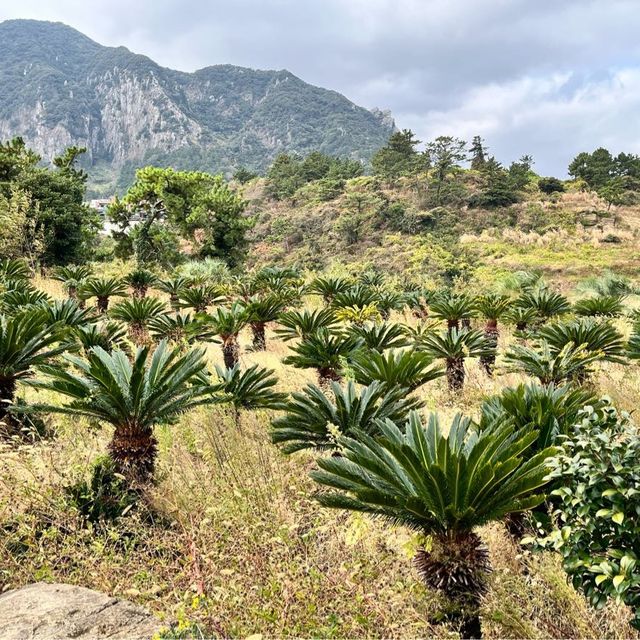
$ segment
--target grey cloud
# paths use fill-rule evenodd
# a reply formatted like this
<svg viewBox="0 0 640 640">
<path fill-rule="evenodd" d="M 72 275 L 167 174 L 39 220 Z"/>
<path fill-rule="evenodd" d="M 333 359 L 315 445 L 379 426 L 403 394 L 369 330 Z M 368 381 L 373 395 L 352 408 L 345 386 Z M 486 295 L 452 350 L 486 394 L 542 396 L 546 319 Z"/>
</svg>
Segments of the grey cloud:
<svg viewBox="0 0 640 640">
<path fill-rule="evenodd" d="M 44 0 L 21 0 L 8 7 L 4 1 L 0 18 L 29 17 L 64 21 L 104 44 L 126 46 L 167 66 L 187 70 L 223 62 L 259 68 L 286 68 L 310 83 L 338 90 L 359 104 L 391 109 L 400 127 L 412 127 L 423 141 L 438 134 L 483 135 L 501 161 L 509 162 L 523 153 L 534 153 L 540 172 L 562 174 L 574 153 L 606 143 L 616 150 L 640 151 L 640 136 L 633 123 L 640 106 L 640 87 L 633 74 L 640 70 L 640 14 L 636 0 L 256 0 L 134 0 L 57 0 L 55 5 Z"/>
</svg>

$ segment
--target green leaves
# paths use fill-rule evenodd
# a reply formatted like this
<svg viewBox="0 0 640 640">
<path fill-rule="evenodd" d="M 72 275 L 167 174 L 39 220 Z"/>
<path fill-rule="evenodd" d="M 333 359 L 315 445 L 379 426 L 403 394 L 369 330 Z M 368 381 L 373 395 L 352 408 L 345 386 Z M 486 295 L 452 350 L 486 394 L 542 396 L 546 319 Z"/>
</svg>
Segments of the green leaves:
<svg viewBox="0 0 640 640">
<path fill-rule="evenodd" d="M 541 546 L 554 548 L 562 554 L 565 569 L 572 578 L 574 586 L 581 589 L 594 606 L 601 607 L 610 596 L 634 608 L 633 625 L 637 627 L 640 620 L 640 573 L 637 566 L 637 543 L 640 530 L 640 442 L 637 429 L 627 416 L 617 413 L 609 403 L 596 408 L 586 408 L 563 448 L 562 454 L 550 461 L 550 478 L 559 486 L 554 492 L 556 506 L 555 519 L 564 526 L 538 541 Z"/>
<path fill-rule="evenodd" d="M 308 448 L 323 450 L 328 449 L 336 449 L 338 435 L 353 435 L 357 432 L 378 434 L 380 427 L 380 421 L 387 419 L 399 423 L 403 423 L 410 411 L 420 406 L 418 401 L 407 397 L 407 389 L 397 387 L 390 390 L 382 383 L 376 381 L 359 391 L 353 382 L 349 382 L 344 388 L 336 383 L 331 383 L 331 398 L 324 395 L 321 389 L 313 385 L 308 385 L 302 393 L 294 393 L 285 407 L 286 414 L 272 422 L 272 441 L 277 444 L 283 444 L 283 452 L 289 453 Z"/>
<path fill-rule="evenodd" d="M 391 421 L 378 422 L 380 437 L 358 432 L 354 437 L 340 437 L 338 441 L 342 457 L 318 459 L 319 470 L 311 473 L 313 480 L 334 490 L 319 496 L 320 504 L 370 513 L 423 532 L 454 535 L 516 511 L 528 509 L 542 501 L 543 496 L 539 491 L 546 481 L 548 458 L 555 450 L 546 449 L 531 457 L 525 455 L 537 436 L 535 432 L 524 434 L 517 432 L 509 422 L 497 423 L 479 433 L 469 419 L 457 415 L 445 437 L 435 414 L 431 414 L 425 426 L 414 411 L 403 430 Z"/>
</svg>

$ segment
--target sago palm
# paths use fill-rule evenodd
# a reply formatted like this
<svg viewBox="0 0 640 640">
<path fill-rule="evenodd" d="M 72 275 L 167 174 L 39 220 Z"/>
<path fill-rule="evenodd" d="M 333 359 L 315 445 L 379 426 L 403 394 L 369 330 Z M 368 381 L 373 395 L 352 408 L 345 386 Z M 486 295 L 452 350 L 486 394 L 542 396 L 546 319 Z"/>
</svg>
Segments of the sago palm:
<svg viewBox="0 0 640 640">
<path fill-rule="evenodd" d="M 152 319 L 161 315 L 165 312 L 165 307 L 163 302 L 157 298 L 145 297 L 135 297 L 125 300 L 114 306 L 111 315 L 114 319 L 124 322 L 128 325 L 131 339 L 136 345 L 140 346 L 146 343 L 149 339 L 148 328 L 149 323 Z"/>
<path fill-rule="evenodd" d="M 331 304 L 335 296 L 345 292 L 353 286 L 353 283 L 346 278 L 336 277 L 318 277 L 312 281 L 308 289 L 309 293 L 316 294 L 322 296 L 326 304 Z"/>
<path fill-rule="evenodd" d="M 375 304 L 379 310 L 381 315 L 384 320 L 388 320 L 392 311 L 402 311 L 407 304 L 407 299 L 404 293 L 396 291 L 382 290 L 377 292 L 376 300 Z"/>
<path fill-rule="evenodd" d="M 623 335 L 613 326 L 609 322 L 590 317 L 584 317 L 567 322 L 555 322 L 544 326 L 537 332 L 537 337 L 547 342 L 553 354 L 559 353 L 566 345 L 571 344 L 578 346 L 583 345 L 588 352 L 598 354 L 600 360 L 625 364 L 625 344 Z"/>
<path fill-rule="evenodd" d="M 377 435 L 379 431 L 379 422 L 386 419 L 403 424 L 410 412 L 421 405 L 418 400 L 407 397 L 407 390 L 402 388 L 387 389 L 383 383 L 375 382 L 358 391 L 355 384 L 350 381 L 344 388 L 334 381 L 330 385 L 330 393 L 325 394 L 320 388 L 314 385 L 309 385 L 301 392 L 294 393 L 285 406 L 285 414 L 272 422 L 272 441 L 276 444 L 281 445 L 284 452 L 289 454 L 303 449 L 336 450 L 339 435 L 354 435 L 357 431 Z"/>
<path fill-rule="evenodd" d="M 148 320 L 148 330 L 153 339 L 157 341 L 166 340 L 173 344 L 184 345 L 192 345 L 197 342 L 216 342 L 214 332 L 208 324 L 205 316 L 201 315 L 193 315 L 189 313 L 181 313 L 169 314 L 163 313 Z"/>
<path fill-rule="evenodd" d="M 159 279 L 156 285 L 157 289 L 169 295 L 169 300 L 172 310 L 176 311 L 179 307 L 180 303 L 179 299 L 180 295 L 190 284 L 188 278 L 181 276 L 177 276 L 167 279 Z"/>
<path fill-rule="evenodd" d="M 434 365 L 433 357 L 426 353 L 413 350 L 404 350 L 394 349 L 383 353 L 367 350 L 358 351 L 350 360 L 350 368 L 356 381 L 361 384 L 368 385 L 375 381 L 381 382 L 389 389 L 396 387 L 401 387 L 406 389 L 410 392 L 431 381 L 446 374 L 444 368 L 438 365 Z"/>
<path fill-rule="evenodd" d="M 476 305 L 480 316 L 485 319 L 484 335 L 487 341 L 491 346 L 491 352 L 480 357 L 480 364 L 488 375 L 492 376 L 495 365 L 495 361 L 499 338 L 499 334 L 498 321 L 506 315 L 512 306 L 512 302 L 510 297 L 492 294 L 488 294 L 478 297 Z"/>
<path fill-rule="evenodd" d="M 71 328 L 89 324 L 95 320 L 94 313 L 90 310 L 80 308 L 75 299 L 69 298 L 63 300 L 57 300 L 52 303 L 41 305 L 47 315 L 47 321 L 50 323 L 58 323 L 63 326 Z"/>
<path fill-rule="evenodd" d="M 339 439 L 341 457 L 319 458 L 320 469 L 311 473 L 313 480 L 333 490 L 319 494 L 318 499 L 323 506 L 365 513 L 385 519 L 393 525 L 403 525 L 431 539 L 430 545 L 417 551 L 414 562 L 420 576 L 427 585 L 448 597 L 455 606 L 461 619 L 461 637 L 479 639 L 481 633 L 478 606 L 486 587 L 490 564 L 488 552 L 475 530 L 479 526 L 537 506 L 545 498 L 541 492 L 548 470 L 546 461 L 555 450 L 547 449 L 533 456 L 528 455 L 530 447 L 537 438 L 537 432 L 519 433 L 507 422 L 498 423 L 479 433 L 469 419 L 456 416 L 446 436 L 440 428 L 438 417 L 432 414 L 425 426 L 414 412 L 403 429 L 390 421 L 379 425 L 380 433 L 377 438 L 359 432 L 355 438 L 343 437 Z"/>
<path fill-rule="evenodd" d="M 5 313 L 15 313 L 23 311 L 28 307 L 41 307 L 52 302 L 50 297 L 43 291 L 33 288 L 22 288 L 20 289 L 11 289 L 0 295 L 0 309 Z"/>
<path fill-rule="evenodd" d="M 579 413 L 588 405 L 596 409 L 603 403 L 590 390 L 564 385 L 560 386 L 552 383 L 545 385 L 532 383 L 504 388 L 499 395 L 493 396 L 486 400 L 481 407 L 482 420 L 479 426 L 489 425 L 500 420 L 511 420 L 516 429 L 524 431 L 537 430 L 538 438 L 534 446 L 538 451 L 554 444 L 559 436 L 568 435 L 579 418 Z"/>
<path fill-rule="evenodd" d="M 331 381 L 341 380 L 343 364 L 363 343 L 362 339 L 338 333 L 333 333 L 323 327 L 316 332 L 308 336 L 296 344 L 290 347 L 294 354 L 284 358 L 282 363 L 299 368 L 311 368 L 316 369 L 320 386 L 325 385 Z"/>
<path fill-rule="evenodd" d="M 248 321 L 253 334 L 253 349 L 257 351 L 264 351 L 266 348 L 266 327 L 267 323 L 277 320 L 284 309 L 286 305 L 286 300 L 275 294 L 265 296 L 256 296 L 252 298 L 247 302 L 246 307 L 248 317 Z"/>
<path fill-rule="evenodd" d="M 533 308 L 528 308 L 517 306 L 512 306 L 506 314 L 505 317 L 505 321 L 515 326 L 516 331 L 521 332 L 527 331 L 528 327 L 533 323 L 535 323 L 538 317 L 536 310 Z"/>
<path fill-rule="evenodd" d="M 157 276 L 150 270 L 142 268 L 138 268 L 127 275 L 124 279 L 124 283 L 131 287 L 134 297 L 139 298 L 144 298 L 147 294 L 148 289 L 156 284 L 158 280 Z"/>
<path fill-rule="evenodd" d="M 451 391 L 458 392 L 463 389 L 465 381 L 465 359 L 469 357 L 478 357 L 491 355 L 493 351 L 492 345 L 486 339 L 480 330 L 465 330 L 459 331 L 455 328 L 441 333 L 433 333 L 425 335 L 418 344 L 418 348 L 433 357 L 445 360 L 446 366 L 446 374 L 448 387 Z"/>
<path fill-rule="evenodd" d="M 46 364 L 66 350 L 69 346 L 61 341 L 62 333 L 60 325 L 49 323 L 46 311 L 39 309 L 28 309 L 11 316 L 0 314 L 0 422 L 4 420 L 15 399 L 17 383 L 32 376 L 36 367 Z"/>
<path fill-rule="evenodd" d="M 214 398 L 208 379 L 203 351 L 195 350 L 185 353 L 179 349 L 171 349 L 162 341 L 150 358 L 149 347 L 139 348 L 132 362 L 123 351 L 114 350 L 111 354 L 98 347 L 90 351 L 85 359 L 66 356 L 70 367 L 54 366 L 43 367 L 46 378 L 33 384 L 39 388 L 59 393 L 69 399 L 68 404 L 42 407 L 51 411 L 83 416 L 115 428 L 107 450 L 118 471 L 133 482 L 147 482 L 153 477 L 157 452 L 157 442 L 153 432 L 156 425 L 174 422 L 181 414 L 196 406 L 212 402 Z"/>
<path fill-rule="evenodd" d="M 52 278 L 62 283 L 66 290 L 69 298 L 76 300 L 78 296 L 78 289 L 86 279 L 90 277 L 92 273 L 91 268 L 85 265 L 70 265 L 57 268 L 52 275 Z"/>
<path fill-rule="evenodd" d="M 74 330 L 74 334 L 77 340 L 80 344 L 85 354 L 95 347 L 99 347 L 107 351 L 111 351 L 115 349 L 128 351 L 128 346 L 125 326 L 118 322 L 109 320 L 104 320 L 99 322 L 86 325 L 77 326 Z"/>
<path fill-rule="evenodd" d="M 240 426 L 240 411 L 244 409 L 283 409 L 287 394 L 275 390 L 277 380 L 272 369 L 267 369 L 255 364 L 243 372 L 238 365 L 230 369 L 216 365 L 217 384 L 214 384 L 217 393 L 221 395 L 221 402 L 228 403 L 232 406 L 236 426 Z"/>
<path fill-rule="evenodd" d="M 431 316 L 436 319 L 445 320 L 449 331 L 459 330 L 461 322 L 467 322 L 477 315 L 476 301 L 471 295 L 448 292 L 439 295 L 431 302 L 430 307 Z"/>
<path fill-rule="evenodd" d="M 370 323 L 362 325 L 355 325 L 349 328 L 348 333 L 357 337 L 362 338 L 364 344 L 368 349 L 381 352 L 385 350 L 403 347 L 409 344 L 408 328 L 403 325 L 395 323 Z"/>
<path fill-rule="evenodd" d="M 200 285 L 188 287 L 180 291 L 178 304 L 179 308 L 188 308 L 193 309 L 195 313 L 204 313 L 210 305 L 221 303 L 225 299 L 219 293 L 218 289 L 210 285 Z"/>
<path fill-rule="evenodd" d="M 117 296 L 122 296 L 126 294 L 126 284 L 117 278 L 96 277 L 90 278 L 81 285 L 78 292 L 80 298 L 85 299 L 96 297 L 97 301 L 97 308 L 100 313 L 107 313 L 110 298 Z"/>
<path fill-rule="evenodd" d="M 623 314 L 624 308 L 623 302 L 624 296 L 609 295 L 607 296 L 602 296 L 587 298 L 577 301 L 574 305 L 573 309 L 575 314 L 579 316 L 604 317 L 618 317 Z"/>
<path fill-rule="evenodd" d="M 334 294 L 331 304 L 332 308 L 336 309 L 356 307 L 361 308 L 369 306 L 375 306 L 377 299 L 377 292 L 373 289 L 362 284 L 358 284 L 338 293 Z"/>
<path fill-rule="evenodd" d="M 275 330 L 276 335 L 285 341 L 297 339 L 303 339 L 322 328 L 333 329 L 338 322 L 332 309 L 316 309 L 312 311 L 305 309 L 301 311 L 293 310 L 284 312 L 279 316 L 277 321 L 279 326 Z"/>
<path fill-rule="evenodd" d="M 224 363 L 227 368 L 231 369 L 237 365 L 239 360 L 239 351 L 238 336 L 240 332 L 246 325 L 248 321 L 248 316 L 246 308 L 242 303 L 233 303 L 229 308 L 223 307 L 217 308 L 214 313 L 207 317 L 207 321 L 213 333 L 221 338 Z"/>
<path fill-rule="evenodd" d="M 28 265 L 24 260 L 18 259 L 4 258 L 6 259 L 0 259 L 0 281 L 27 281 L 31 276 L 31 272 Z"/>
<path fill-rule="evenodd" d="M 505 354 L 504 358 L 507 372 L 519 372 L 538 379 L 544 385 L 552 383 L 557 384 L 582 381 L 592 373 L 591 366 L 600 359 L 598 353 L 590 352 L 583 346 L 576 346 L 572 343 L 567 344 L 558 352 L 551 350 L 548 343 L 543 341 L 533 346 L 512 345 Z"/>
<path fill-rule="evenodd" d="M 559 293 L 546 288 L 536 290 L 524 293 L 515 301 L 515 305 L 524 309 L 530 309 L 534 311 L 539 319 L 545 322 L 553 317 L 565 314 L 571 312 L 571 306 L 566 297 Z"/>
</svg>

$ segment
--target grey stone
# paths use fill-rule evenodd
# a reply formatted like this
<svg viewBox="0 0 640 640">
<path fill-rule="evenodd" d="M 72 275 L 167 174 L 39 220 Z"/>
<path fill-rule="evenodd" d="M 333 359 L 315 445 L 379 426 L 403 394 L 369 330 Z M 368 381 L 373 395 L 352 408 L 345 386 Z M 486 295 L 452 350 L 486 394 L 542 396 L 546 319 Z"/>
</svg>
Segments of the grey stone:
<svg viewBox="0 0 640 640">
<path fill-rule="evenodd" d="M 56 584 L 36 583 L 0 595 L 0 639 L 5 640 L 68 640 L 72 639 L 91 640 L 148 640 L 161 628 L 159 621 L 143 608 L 125 600 L 120 600 L 86 588 L 67 584 Z"/>
</svg>

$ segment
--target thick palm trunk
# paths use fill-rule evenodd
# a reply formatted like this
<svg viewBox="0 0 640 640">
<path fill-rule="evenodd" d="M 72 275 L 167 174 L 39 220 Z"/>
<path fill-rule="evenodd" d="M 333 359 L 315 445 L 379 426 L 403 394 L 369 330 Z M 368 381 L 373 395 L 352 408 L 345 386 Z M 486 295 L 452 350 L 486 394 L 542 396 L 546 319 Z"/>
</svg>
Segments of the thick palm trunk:
<svg viewBox="0 0 640 640">
<path fill-rule="evenodd" d="M 170 294 L 170 301 L 169 299 L 171 309 L 174 311 L 178 311 L 180 307 L 178 294 Z"/>
<path fill-rule="evenodd" d="M 253 349 L 256 351 L 262 351 L 266 350 L 266 324 L 263 322 L 251 322 L 251 327 L 253 334 Z"/>
<path fill-rule="evenodd" d="M 144 286 L 133 287 L 133 297 L 138 299 L 142 299 L 145 298 L 147 293 L 148 287 Z"/>
<path fill-rule="evenodd" d="M 461 321 L 462 328 L 466 330 L 470 330 L 471 328 L 471 319 L 469 318 L 463 318 Z"/>
<path fill-rule="evenodd" d="M 70 285 L 69 287 L 68 285 L 68 295 L 69 299 L 73 300 L 77 300 L 78 295 L 77 294 L 77 287 L 75 286 Z"/>
<path fill-rule="evenodd" d="M 449 391 L 460 391 L 464 388 L 465 376 L 464 358 L 460 357 L 461 358 L 449 358 L 446 362 L 446 375 Z"/>
<path fill-rule="evenodd" d="M 16 390 L 16 383 L 14 378 L 4 378 L 0 377 L 0 422 L 5 421 L 8 415 L 8 409 L 14 402 Z"/>
<path fill-rule="evenodd" d="M 104 314 L 107 312 L 109 303 L 109 297 L 107 296 L 98 296 L 97 299 L 97 308 L 98 312 Z"/>
<path fill-rule="evenodd" d="M 456 319 L 448 319 L 447 322 L 448 331 L 451 333 L 455 330 L 458 331 L 459 329 L 459 321 Z"/>
<path fill-rule="evenodd" d="M 114 461 L 117 471 L 123 475 L 132 483 L 148 482 L 153 476 L 157 451 L 157 442 L 151 431 L 141 431 L 134 427 L 126 426 L 116 428 L 108 447 L 109 455 Z"/>
<path fill-rule="evenodd" d="M 331 382 L 340 382 L 342 379 L 341 375 L 333 369 L 328 367 L 318 368 L 318 384 L 321 389 L 326 390 L 330 388 Z"/>
<path fill-rule="evenodd" d="M 222 348 L 224 363 L 227 369 L 232 369 L 238 364 L 239 358 L 239 347 L 234 335 L 227 338 L 223 340 Z"/>
<path fill-rule="evenodd" d="M 459 622 L 460 634 L 463 639 L 482 638 L 479 611 L 480 599 L 486 590 L 488 574 L 491 570 L 487 548 L 475 533 L 467 531 L 434 536 L 432 550 L 419 549 L 413 561 L 422 579 L 427 586 L 443 593 L 456 607 L 449 618 Z"/>
<path fill-rule="evenodd" d="M 491 346 L 491 352 L 480 357 L 480 364 L 488 376 L 492 377 L 495 366 L 496 354 L 498 345 L 499 333 L 497 326 L 497 320 L 491 319 L 487 321 L 484 332 L 484 336 Z"/>
<path fill-rule="evenodd" d="M 131 338 L 135 345 L 139 347 L 145 345 L 149 340 L 149 335 L 147 329 L 145 325 L 141 323 L 131 323 L 129 330 L 129 334 Z"/>
</svg>

